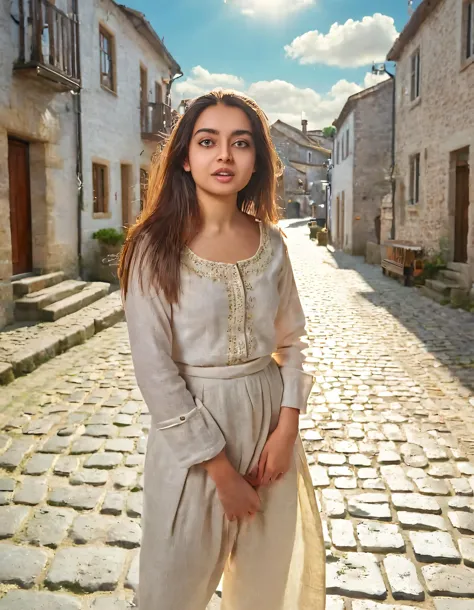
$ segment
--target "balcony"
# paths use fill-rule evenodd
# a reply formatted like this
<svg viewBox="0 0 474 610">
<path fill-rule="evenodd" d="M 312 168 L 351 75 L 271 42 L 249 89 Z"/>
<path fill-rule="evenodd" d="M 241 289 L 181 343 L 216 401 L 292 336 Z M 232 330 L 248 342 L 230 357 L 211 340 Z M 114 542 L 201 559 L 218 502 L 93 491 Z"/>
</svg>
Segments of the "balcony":
<svg viewBox="0 0 474 610">
<path fill-rule="evenodd" d="M 149 102 L 141 106 L 141 131 L 142 139 L 146 140 L 159 141 L 163 139 L 171 132 L 173 121 L 173 116 L 174 112 L 169 105 L 163 103 Z"/>
<path fill-rule="evenodd" d="M 13 67 L 20 74 L 39 76 L 55 84 L 59 90 L 80 90 L 79 24 L 77 13 L 67 14 L 57 8 L 47 0 L 18 0 L 19 41 L 19 56 Z"/>
</svg>

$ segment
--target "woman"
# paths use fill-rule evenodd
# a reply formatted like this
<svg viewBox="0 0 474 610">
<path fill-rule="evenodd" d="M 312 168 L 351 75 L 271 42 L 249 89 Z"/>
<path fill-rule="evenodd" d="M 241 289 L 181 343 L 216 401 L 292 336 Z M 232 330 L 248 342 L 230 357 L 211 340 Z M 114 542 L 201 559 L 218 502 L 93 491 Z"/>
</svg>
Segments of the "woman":
<svg viewBox="0 0 474 610">
<path fill-rule="evenodd" d="M 137 382 L 152 416 L 146 458 L 138 600 L 139 610 L 205 610 L 223 574 L 222 610 L 322 610 L 324 606 L 324 550 L 314 494 L 298 434 L 298 416 L 305 408 L 313 379 L 303 371 L 304 319 L 287 251 L 276 222 L 275 185 L 280 167 L 265 116 L 253 100 L 231 91 L 214 91 L 195 100 L 179 120 L 151 172 L 144 213 L 130 231 L 122 253 L 119 270 Z"/>
</svg>

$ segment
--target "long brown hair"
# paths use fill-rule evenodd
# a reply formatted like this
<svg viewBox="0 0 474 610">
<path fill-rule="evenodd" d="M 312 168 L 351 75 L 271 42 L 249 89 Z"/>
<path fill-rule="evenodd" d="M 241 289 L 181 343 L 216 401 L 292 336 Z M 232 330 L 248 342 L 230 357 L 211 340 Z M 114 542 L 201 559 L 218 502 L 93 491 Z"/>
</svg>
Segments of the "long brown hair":
<svg viewBox="0 0 474 610">
<path fill-rule="evenodd" d="M 206 108 L 220 103 L 243 110 L 251 122 L 256 154 L 256 170 L 246 187 L 237 194 L 237 205 L 240 210 L 254 216 L 262 221 L 277 222 L 278 214 L 275 200 L 276 180 L 281 173 L 281 164 L 272 142 L 267 119 L 260 107 L 249 97 L 231 90 L 215 90 L 194 100 L 175 126 L 164 148 L 152 165 L 143 211 L 134 226 L 129 229 L 120 257 L 118 272 L 124 297 L 126 297 L 132 263 L 138 267 L 140 285 L 143 290 L 143 269 L 146 264 L 150 281 L 157 290 L 161 289 L 169 303 L 178 303 L 180 290 L 180 266 L 182 248 L 199 232 L 201 221 L 195 183 L 190 173 L 184 171 L 183 166 L 197 119 Z M 136 255 L 140 248 L 140 257 Z"/>
</svg>

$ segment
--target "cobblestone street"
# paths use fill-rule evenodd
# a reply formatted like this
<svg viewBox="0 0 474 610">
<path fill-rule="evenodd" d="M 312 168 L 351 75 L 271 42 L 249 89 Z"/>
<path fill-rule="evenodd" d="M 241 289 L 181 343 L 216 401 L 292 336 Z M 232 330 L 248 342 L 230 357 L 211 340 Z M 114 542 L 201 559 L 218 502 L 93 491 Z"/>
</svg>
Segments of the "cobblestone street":
<svg viewBox="0 0 474 610">
<path fill-rule="evenodd" d="M 382 276 L 380 270 L 342 253 L 333 254 L 310 241 L 304 221 L 285 221 L 285 229 L 307 319 L 311 345 L 307 364 L 318 379 L 311 396 L 309 414 L 301 419 L 301 430 L 325 527 L 327 554 L 328 610 L 406 610 L 413 608 L 440 610 L 473 610 L 474 602 L 474 316 L 462 310 L 447 309 Z M 142 473 L 149 416 L 135 384 L 125 323 L 119 323 L 0 390 L 0 610 L 124 610 L 129 607 L 136 581 L 142 498 Z M 219 608 L 217 596 L 210 607 Z"/>
</svg>

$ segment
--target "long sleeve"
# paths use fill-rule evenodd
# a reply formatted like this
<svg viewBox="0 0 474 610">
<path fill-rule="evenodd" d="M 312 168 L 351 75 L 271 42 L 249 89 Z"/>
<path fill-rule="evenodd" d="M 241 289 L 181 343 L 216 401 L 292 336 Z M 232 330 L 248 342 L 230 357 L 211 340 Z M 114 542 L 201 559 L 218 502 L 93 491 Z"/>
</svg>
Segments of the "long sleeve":
<svg viewBox="0 0 474 610">
<path fill-rule="evenodd" d="M 284 387 L 283 391 L 282 406 L 297 408 L 305 413 L 308 398 L 314 382 L 312 375 L 303 371 L 303 363 L 305 359 L 303 351 L 307 346 L 305 339 L 305 318 L 298 294 L 291 264 L 285 243 L 284 245 L 284 261 L 279 282 L 279 288 L 280 302 L 275 320 L 276 338 L 277 346 L 273 356 L 280 368 Z"/>
<path fill-rule="evenodd" d="M 152 416 L 153 425 L 159 430 L 181 467 L 186 468 L 215 457 L 225 446 L 225 439 L 219 427 L 209 412 L 198 398 L 194 399 L 186 386 L 172 357 L 172 340 L 171 307 L 162 296 L 144 282 L 144 293 L 142 293 L 136 273 L 131 273 L 127 295 L 125 299 L 124 306 L 136 378 L 141 392 Z"/>
</svg>

